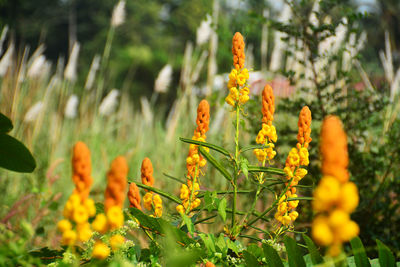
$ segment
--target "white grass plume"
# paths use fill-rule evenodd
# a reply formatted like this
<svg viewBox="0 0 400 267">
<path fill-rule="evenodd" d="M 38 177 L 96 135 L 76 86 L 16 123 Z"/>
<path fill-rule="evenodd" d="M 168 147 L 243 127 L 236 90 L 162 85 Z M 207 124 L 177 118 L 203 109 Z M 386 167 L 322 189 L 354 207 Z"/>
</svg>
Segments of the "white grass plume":
<svg viewBox="0 0 400 267">
<path fill-rule="evenodd" d="M 31 107 L 30 108 L 25 115 L 24 120 L 24 122 L 31 123 L 29 122 L 34 122 L 38 117 L 42 110 L 44 106 L 44 104 L 42 101 L 38 101 Z"/>
<path fill-rule="evenodd" d="M 169 64 L 168 64 L 164 66 L 159 73 L 155 81 L 154 90 L 155 92 L 160 93 L 166 93 L 171 82 L 172 78 L 172 71 L 173 73 L 172 66 Z"/>
<path fill-rule="evenodd" d="M 104 98 L 99 107 L 99 114 L 104 116 L 108 116 L 115 112 L 116 109 L 118 104 L 118 98 L 120 94 L 119 90 L 115 89 L 112 89 L 105 98 Z"/>
<path fill-rule="evenodd" d="M 213 31 L 211 27 L 212 20 L 210 15 L 207 14 L 206 19 L 201 22 L 200 25 L 197 29 L 196 36 L 196 43 L 197 45 L 201 45 L 205 43 L 209 40 L 211 35 Z"/>
<path fill-rule="evenodd" d="M 8 48 L 6 52 L 3 56 L 0 61 L 0 77 L 4 77 L 7 72 L 8 68 L 11 66 L 12 62 L 12 58 L 14 51 L 14 47 L 13 43 L 11 43 Z"/>
<path fill-rule="evenodd" d="M 96 73 L 100 66 L 100 56 L 96 54 L 92 61 L 90 69 L 85 83 L 85 88 L 86 90 L 90 90 L 93 86 L 96 75 Z"/>
<path fill-rule="evenodd" d="M 117 27 L 124 23 L 125 19 L 125 2 L 124 0 L 120 0 L 115 6 L 113 10 L 111 22 L 111 24 L 113 27 Z"/>
<path fill-rule="evenodd" d="M 77 63 L 79 54 L 80 46 L 78 42 L 75 42 L 70 55 L 69 58 L 69 59 L 64 72 L 64 77 L 69 80 L 73 82 L 76 80 L 77 76 Z"/>
<path fill-rule="evenodd" d="M 79 99 L 77 95 L 73 94 L 69 97 L 69 98 L 65 107 L 65 109 L 64 114 L 66 118 L 72 119 L 76 117 L 78 112 Z"/>
</svg>

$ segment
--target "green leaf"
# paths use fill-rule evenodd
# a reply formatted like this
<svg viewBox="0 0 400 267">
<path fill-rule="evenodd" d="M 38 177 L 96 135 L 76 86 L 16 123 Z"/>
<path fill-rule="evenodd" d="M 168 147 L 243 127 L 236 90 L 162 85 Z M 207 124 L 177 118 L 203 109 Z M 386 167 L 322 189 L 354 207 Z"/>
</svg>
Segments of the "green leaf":
<svg viewBox="0 0 400 267">
<path fill-rule="evenodd" d="M 377 246 L 378 246 L 379 262 L 381 266 L 394 267 L 395 267 L 395 260 L 394 256 L 390 250 L 385 244 L 378 240 L 376 240 Z"/>
<path fill-rule="evenodd" d="M 216 251 L 214 240 L 212 237 L 214 237 L 210 234 L 204 234 L 202 233 L 198 235 L 200 236 L 200 237 L 203 241 L 205 246 L 210 253 L 215 253 Z"/>
<path fill-rule="evenodd" d="M 11 120 L 7 117 L 4 114 L 0 113 L 0 133 L 7 133 L 12 130 L 13 126 Z"/>
<path fill-rule="evenodd" d="M 306 265 L 302 254 L 299 248 L 294 239 L 290 238 L 289 236 L 285 236 L 284 241 L 288 257 L 288 259 L 289 267 L 306 267 Z"/>
<path fill-rule="evenodd" d="M 224 222 L 226 221 L 226 210 L 227 202 L 226 198 L 223 198 L 219 203 L 218 207 L 218 211 L 221 217 Z"/>
<path fill-rule="evenodd" d="M 192 221 L 186 214 L 182 214 L 183 221 L 184 221 L 190 234 L 193 236 L 194 230 L 194 226 Z"/>
<path fill-rule="evenodd" d="M 20 172 L 32 172 L 36 167 L 36 163 L 32 155 L 28 149 L 19 141 L 12 137 L 6 134 L 0 134 L 0 167 L 13 171 Z"/>
<path fill-rule="evenodd" d="M 214 190 L 213 192 L 208 191 L 204 194 L 204 198 L 205 208 L 209 211 L 207 212 L 211 212 L 214 209 L 216 205 L 215 205 L 217 197 L 217 195 Z"/>
<path fill-rule="evenodd" d="M 159 189 L 148 186 L 140 183 L 136 183 L 137 186 L 144 189 L 154 192 L 164 197 L 169 199 L 174 202 L 178 204 L 181 204 L 181 200 L 177 197 L 169 193 L 163 191 Z"/>
<path fill-rule="evenodd" d="M 354 256 L 356 265 L 358 267 L 366 267 L 371 266 L 368 258 L 366 254 L 365 249 L 360 238 L 359 237 L 355 237 L 350 241 Z"/>
<path fill-rule="evenodd" d="M 248 165 L 249 163 L 247 159 L 243 158 L 240 161 L 240 168 L 245 176 L 246 178 L 247 180 L 248 178 Z"/>
<path fill-rule="evenodd" d="M 287 201 L 304 200 L 311 200 L 312 202 L 313 198 L 314 197 L 295 197 L 293 198 L 288 198 Z"/>
<path fill-rule="evenodd" d="M 258 266 L 259 264 L 259 263 L 256 257 L 247 251 L 243 251 L 243 255 L 245 260 L 246 266 L 252 267 L 254 266 Z"/>
<path fill-rule="evenodd" d="M 191 244 L 196 242 L 188 237 L 187 233 L 179 229 L 174 226 L 169 222 L 161 218 L 157 218 L 151 217 L 145 214 L 141 211 L 135 208 L 129 208 L 129 212 L 139 221 L 141 228 L 145 230 L 150 231 L 156 234 L 164 237 L 166 236 L 170 237 L 174 240 L 181 245 L 186 245 Z"/>
<path fill-rule="evenodd" d="M 267 146 L 260 144 L 262 145 L 253 145 L 245 146 L 240 149 L 240 153 L 250 150 L 265 148 Z"/>
<path fill-rule="evenodd" d="M 42 249 L 30 251 L 29 254 L 35 257 L 36 257 L 40 258 L 42 263 L 45 264 L 49 264 L 56 261 L 56 260 L 64 258 L 63 257 L 64 252 L 65 254 L 65 249 L 59 250 L 52 250 L 47 247 L 43 247 Z"/>
<path fill-rule="evenodd" d="M 199 145 L 210 148 L 211 149 L 215 151 L 219 152 L 224 155 L 230 157 L 231 157 L 231 154 L 225 149 L 219 146 L 205 142 L 198 141 L 190 139 L 180 137 L 179 139 L 184 142 L 187 143 Z"/>
<path fill-rule="evenodd" d="M 281 175 L 285 176 L 286 175 L 283 170 L 278 168 L 266 167 L 251 165 L 248 166 L 248 171 L 251 172 L 264 172 L 272 174 Z"/>
<path fill-rule="evenodd" d="M 282 267 L 284 266 L 281 259 L 278 254 L 274 248 L 267 244 L 263 244 L 263 248 L 265 256 L 267 262 L 269 267 Z"/>
<path fill-rule="evenodd" d="M 227 170 L 223 167 L 221 163 L 220 163 L 210 154 L 201 147 L 199 147 L 199 150 L 202 155 L 221 173 L 224 177 L 230 181 L 232 180 L 232 178 Z"/>
<path fill-rule="evenodd" d="M 307 246 L 311 259 L 313 264 L 319 264 L 323 262 L 323 259 L 315 245 L 313 241 L 307 235 L 303 234 L 303 238 Z"/>
<path fill-rule="evenodd" d="M 185 181 L 170 175 L 165 173 L 163 173 L 163 175 L 170 179 L 174 180 L 182 184 L 186 184 L 186 183 Z"/>
</svg>

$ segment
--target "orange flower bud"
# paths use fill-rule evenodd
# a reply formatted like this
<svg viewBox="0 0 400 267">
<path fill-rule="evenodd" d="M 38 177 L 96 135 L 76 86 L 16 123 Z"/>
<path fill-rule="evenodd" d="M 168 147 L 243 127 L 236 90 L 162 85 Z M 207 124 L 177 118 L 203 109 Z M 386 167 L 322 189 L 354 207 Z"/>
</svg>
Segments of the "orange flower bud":
<svg viewBox="0 0 400 267">
<path fill-rule="evenodd" d="M 309 144 L 312 140 L 310 136 L 311 132 L 311 122 L 312 118 L 311 117 L 311 113 L 310 109 L 306 106 L 304 106 L 301 111 L 299 117 L 298 126 L 299 128 L 298 132 L 297 139 L 300 144 L 306 148 L 308 148 Z"/>
<path fill-rule="evenodd" d="M 244 67 L 245 59 L 245 54 L 244 50 L 245 48 L 245 44 L 243 38 L 243 36 L 238 32 L 236 32 L 232 40 L 232 47 L 233 61 L 233 65 L 234 65 L 236 69 L 241 69 Z"/>
<path fill-rule="evenodd" d="M 349 178 L 349 174 L 347 170 L 348 162 L 347 137 L 342 127 L 342 124 L 339 118 L 335 116 L 329 116 L 324 119 L 322 126 L 321 133 L 321 144 L 320 148 L 322 156 L 322 173 L 325 175 L 329 175 L 335 177 L 339 182 L 343 183 L 347 182 Z"/>
<path fill-rule="evenodd" d="M 263 117 L 262 122 L 271 125 L 274 118 L 273 117 L 275 109 L 274 102 L 274 97 L 273 90 L 271 86 L 267 84 L 267 86 L 266 84 L 262 93 L 262 111 Z"/>
<path fill-rule="evenodd" d="M 197 116 L 196 123 L 198 126 L 196 129 L 196 131 L 203 135 L 207 132 L 209 128 L 210 111 L 209 103 L 206 101 L 208 100 L 203 100 L 199 103 L 197 111 Z"/>
<path fill-rule="evenodd" d="M 153 172 L 153 167 L 151 162 L 149 158 L 145 157 L 143 161 L 141 167 L 141 175 L 142 183 L 148 186 L 150 186 L 152 187 L 154 183 Z"/>
<path fill-rule="evenodd" d="M 131 182 L 129 188 L 128 194 L 128 198 L 130 203 L 130 207 L 134 207 L 140 210 L 142 209 L 140 203 L 141 199 L 138 187 L 137 186 L 134 182 Z"/>
<path fill-rule="evenodd" d="M 110 169 L 107 174 L 107 178 L 108 182 L 107 187 L 105 193 L 105 207 L 107 211 L 111 207 L 116 206 L 123 207 L 123 203 L 125 198 L 127 183 L 128 166 L 125 157 L 119 156 L 113 160 L 111 164 Z"/>
<path fill-rule="evenodd" d="M 74 192 L 78 194 L 82 201 L 86 200 L 89 194 L 91 186 L 93 182 L 91 175 L 91 164 L 90 151 L 86 144 L 80 141 L 75 144 L 73 150 L 72 163 L 73 171 L 73 175 L 72 179 L 76 186 Z"/>
</svg>

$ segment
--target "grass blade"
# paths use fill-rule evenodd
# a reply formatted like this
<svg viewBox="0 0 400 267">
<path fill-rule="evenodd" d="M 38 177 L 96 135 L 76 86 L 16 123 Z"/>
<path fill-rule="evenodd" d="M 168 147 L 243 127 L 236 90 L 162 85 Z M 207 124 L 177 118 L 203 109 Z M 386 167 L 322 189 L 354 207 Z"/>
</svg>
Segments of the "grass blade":
<svg viewBox="0 0 400 267">
<path fill-rule="evenodd" d="M 371 266 L 368 258 L 366 254 L 365 249 L 361 240 L 359 237 L 355 237 L 350 241 L 354 256 L 355 262 L 357 267 L 369 267 Z"/>
<path fill-rule="evenodd" d="M 199 147 L 199 150 L 202 155 L 221 173 L 224 177 L 230 181 L 232 180 L 232 178 L 229 173 L 215 158 L 201 147 Z"/>
<path fill-rule="evenodd" d="M 307 235 L 303 234 L 303 239 L 304 239 L 311 258 L 312 263 L 315 265 L 319 264 L 323 262 L 323 259 L 315 245 L 313 241 Z"/>
<path fill-rule="evenodd" d="M 378 247 L 378 251 L 379 259 L 380 266 L 395 267 L 395 265 L 396 265 L 394 256 L 388 247 L 380 241 L 378 240 L 376 240 L 376 242 Z"/>
<path fill-rule="evenodd" d="M 284 241 L 288 257 L 288 259 L 289 267 L 306 267 L 306 264 L 303 257 L 301 252 L 299 248 L 294 239 L 290 238 L 289 236 L 285 236 Z"/>
<path fill-rule="evenodd" d="M 284 171 L 282 169 L 269 167 L 264 167 L 252 165 L 249 165 L 248 167 L 248 171 L 251 172 L 262 172 L 279 175 L 286 175 Z"/>
<path fill-rule="evenodd" d="M 179 139 L 183 142 L 187 143 L 194 144 L 202 146 L 207 147 L 215 151 L 219 152 L 224 155 L 230 157 L 232 157 L 230 153 L 225 149 L 219 146 L 205 142 L 198 141 L 190 139 L 180 137 Z"/>
<path fill-rule="evenodd" d="M 275 250 L 274 248 L 267 244 L 263 244 L 263 248 L 266 260 L 267 260 L 268 264 L 268 266 L 273 267 L 282 267 L 284 266 L 281 259 L 278 254 Z"/>
<path fill-rule="evenodd" d="M 136 183 L 137 186 L 144 189 L 154 192 L 164 197 L 169 199 L 174 202 L 178 204 L 182 204 L 181 203 L 180 199 L 173 195 L 163 191 L 159 189 L 154 188 L 140 183 Z"/>
</svg>

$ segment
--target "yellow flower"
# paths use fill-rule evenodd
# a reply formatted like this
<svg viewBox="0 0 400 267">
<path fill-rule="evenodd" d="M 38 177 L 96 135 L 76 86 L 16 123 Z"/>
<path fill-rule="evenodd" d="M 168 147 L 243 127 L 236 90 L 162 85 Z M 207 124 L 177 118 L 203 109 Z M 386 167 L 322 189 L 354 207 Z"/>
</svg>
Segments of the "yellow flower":
<svg viewBox="0 0 400 267">
<path fill-rule="evenodd" d="M 235 106 L 235 102 L 230 94 L 225 98 L 226 103 L 232 106 Z"/>
<path fill-rule="evenodd" d="M 339 196 L 339 201 L 338 206 L 342 209 L 349 213 L 353 212 L 358 205 L 359 201 L 359 198 L 357 186 L 354 183 L 350 182 L 346 182 L 341 188 Z"/>
<path fill-rule="evenodd" d="M 88 241 L 91 237 L 92 235 L 92 231 L 89 223 L 84 223 L 86 224 L 78 225 L 77 229 L 78 233 L 78 238 L 80 241 L 84 242 Z"/>
<path fill-rule="evenodd" d="M 109 208 L 106 215 L 107 215 L 108 223 L 111 229 L 113 230 L 119 228 L 123 225 L 124 221 L 124 218 L 122 210 L 119 206 L 113 206 Z"/>
<path fill-rule="evenodd" d="M 78 206 L 76 206 L 73 212 L 73 219 L 77 224 L 81 224 L 87 221 L 88 219 L 88 214 L 84 206 L 80 205 Z"/>
<path fill-rule="evenodd" d="M 176 208 L 177 212 L 181 213 L 185 213 L 184 207 L 182 205 L 178 205 Z"/>
<path fill-rule="evenodd" d="M 285 215 L 284 217 L 283 215 L 282 222 L 284 225 L 287 225 L 291 223 L 291 217 L 287 215 Z"/>
<path fill-rule="evenodd" d="M 332 205 L 336 204 L 335 203 L 338 199 L 340 195 L 340 183 L 334 177 L 330 176 L 325 176 L 321 179 L 320 183 L 314 192 L 314 200 L 312 204 L 315 211 L 326 211 L 330 209 Z"/>
<path fill-rule="evenodd" d="M 349 214 L 339 209 L 335 209 L 329 216 L 329 221 L 330 225 L 334 228 L 340 228 L 344 225 L 345 225 L 349 222 L 350 218 Z"/>
<path fill-rule="evenodd" d="M 289 216 L 293 222 L 294 221 L 297 219 L 298 215 L 299 215 L 297 211 L 293 211 L 289 213 Z"/>
<path fill-rule="evenodd" d="M 69 220 L 65 219 L 64 219 L 60 221 L 59 221 L 57 225 L 58 230 L 63 233 L 64 232 L 72 229 L 72 226 Z"/>
<path fill-rule="evenodd" d="M 89 217 L 93 217 L 96 213 L 96 209 L 95 204 L 93 200 L 88 198 L 88 199 L 85 200 L 83 204 L 85 207 L 89 216 Z"/>
<path fill-rule="evenodd" d="M 152 203 L 153 193 L 151 192 L 147 192 L 143 198 L 144 206 L 147 210 L 151 210 L 152 208 Z"/>
<path fill-rule="evenodd" d="M 330 245 L 333 241 L 333 234 L 329 226 L 327 217 L 322 216 L 318 216 L 318 217 L 314 219 L 312 226 L 312 236 L 320 245 L 324 245 L 325 246 Z"/>
<path fill-rule="evenodd" d="M 188 199 L 189 195 L 189 190 L 186 184 L 182 184 L 180 192 L 180 197 L 183 201 L 184 200 Z"/>
<path fill-rule="evenodd" d="M 239 90 L 238 92 L 237 88 L 233 87 L 231 88 L 230 89 L 230 94 L 233 100 L 234 99 L 236 102 L 239 98 Z"/>
<path fill-rule="evenodd" d="M 343 225 L 340 229 L 338 229 L 337 233 L 336 233 L 340 239 L 340 240 L 345 242 L 350 240 L 359 234 L 359 226 L 353 221 L 349 220 L 348 222 Z"/>
<path fill-rule="evenodd" d="M 289 151 L 288 160 L 289 164 L 293 166 L 298 166 L 300 163 L 300 157 L 296 148 L 292 148 L 290 152 Z"/>
<path fill-rule="evenodd" d="M 66 230 L 68 231 L 63 232 L 62 238 L 62 242 L 64 245 L 73 246 L 77 238 L 77 235 L 75 231 L 71 230 Z"/>
<path fill-rule="evenodd" d="M 102 242 L 101 241 L 97 241 L 94 246 L 92 254 L 92 257 L 99 259 L 104 259 L 108 257 L 110 253 L 110 250 L 108 246 Z"/>
<path fill-rule="evenodd" d="M 95 219 L 92 223 L 92 226 L 94 230 L 100 233 L 105 233 L 107 230 L 107 219 L 105 215 L 106 214 L 100 213 L 102 214 L 98 214 Z"/>
<path fill-rule="evenodd" d="M 125 241 L 124 237 L 122 235 L 116 234 L 118 235 L 113 235 L 110 239 L 109 241 L 112 249 L 114 251 L 118 249 Z"/>
</svg>

